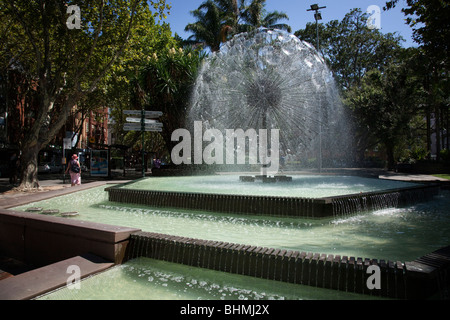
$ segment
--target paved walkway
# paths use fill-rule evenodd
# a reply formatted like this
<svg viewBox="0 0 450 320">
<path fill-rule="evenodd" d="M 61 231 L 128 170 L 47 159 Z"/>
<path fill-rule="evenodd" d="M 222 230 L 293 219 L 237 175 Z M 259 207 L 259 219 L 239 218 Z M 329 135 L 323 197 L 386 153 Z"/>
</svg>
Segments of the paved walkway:
<svg viewBox="0 0 450 320">
<path fill-rule="evenodd" d="M 63 181 L 62 175 L 45 175 L 39 176 L 39 180 L 40 188 L 37 190 L 26 192 L 16 190 L 14 185 L 9 184 L 9 178 L 0 178 L 0 208 L 8 209 L 9 208 L 58 196 L 74 192 L 74 190 L 84 190 L 102 185 L 109 184 L 122 183 L 142 177 L 137 173 L 132 172 L 126 175 L 127 176 L 117 175 L 116 174 L 112 180 L 107 179 L 86 177 L 82 177 L 82 185 L 71 187 L 70 181 L 67 176 Z"/>
</svg>

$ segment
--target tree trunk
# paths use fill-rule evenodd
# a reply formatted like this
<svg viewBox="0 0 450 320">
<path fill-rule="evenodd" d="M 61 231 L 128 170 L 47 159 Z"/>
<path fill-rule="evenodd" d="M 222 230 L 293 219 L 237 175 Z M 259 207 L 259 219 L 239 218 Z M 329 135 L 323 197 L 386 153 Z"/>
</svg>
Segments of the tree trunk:
<svg viewBox="0 0 450 320">
<path fill-rule="evenodd" d="M 441 138 L 440 113 L 439 105 L 436 102 L 435 105 L 435 130 L 436 136 L 435 134 L 436 140 L 436 160 L 438 161 L 440 160 L 441 142 Z"/>
<path fill-rule="evenodd" d="M 386 144 L 385 147 L 386 147 L 387 161 L 387 166 L 389 171 L 394 170 L 395 170 L 395 165 L 396 165 L 395 161 L 394 152 L 394 145 L 388 144 Z"/>
<path fill-rule="evenodd" d="M 38 180 L 38 156 L 40 149 L 36 143 L 34 146 L 30 146 L 23 148 L 21 156 L 21 182 L 19 186 L 17 190 L 26 191 L 34 190 L 40 187 Z"/>
<path fill-rule="evenodd" d="M 431 117 L 429 105 L 427 105 L 426 110 L 426 126 L 427 134 L 426 132 L 427 148 L 427 159 L 430 160 L 431 158 L 431 151 L 432 153 L 431 144 L 432 144 L 431 139 Z"/>
<path fill-rule="evenodd" d="M 448 152 L 450 149 L 450 115 L 449 108 L 448 108 L 444 110 L 446 110 L 446 148 Z"/>
</svg>

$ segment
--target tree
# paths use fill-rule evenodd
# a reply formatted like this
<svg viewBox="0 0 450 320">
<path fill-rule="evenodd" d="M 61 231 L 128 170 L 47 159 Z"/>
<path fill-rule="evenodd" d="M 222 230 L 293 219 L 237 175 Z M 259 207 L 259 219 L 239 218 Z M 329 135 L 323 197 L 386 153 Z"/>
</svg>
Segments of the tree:
<svg viewBox="0 0 450 320">
<path fill-rule="evenodd" d="M 352 9 L 341 21 L 333 20 L 325 24 L 318 24 L 320 43 L 320 50 L 332 72 L 344 101 L 350 91 L 358 91 L 367 72 L 375 69 L 382 74 L 390 64 L 399 59 L 402 38 L 390 33 L 384 34 L 378 30 L 366 28 L 367 15 L 359 9 Z M 379 140 L 372 128 L 367 126 L 364 121 L 363 115 L 357 108 L 353 108 L 349 114 L 350 119 L 354 126 L 355 154 L 357 161 L 362 160 L 366 149 L 375 145 Z M 316 28 L 315 23 L 308 23 L 305 28 L 295 32 L 296 36 L 305 41 L 316 44 Z"/>
<path fill-rule="evenodd" d="M 291 28 L 287 24 L 279 23 L 280 20 L 288 19 L 287 14 L 278 11 L 268 12 L 265 11 L 266 0 L 253 0 L 248 3 L 246 0 L 207 0 L 199 6 L 200 7 L 190 13 L 198 20 L 186 26 L 185 31 L 190 31 L 194 33 L 189 40 L 194 40 L 198 42 L 202 42 L 214 52 L 219 51 L 221 43 L 225 42 L 232 36 L 238 33 L 252 30 L 261 27 L 282 29 L 291 32 Z"/>
<path fill-rule="evenodd" d="M 400 48 L 401 37 L 396 37 L 394 33 L 383 34 L 375 29 L 370 29 L 366 27 L 367 16 L 358 9 L 353 9 L 340 21 L 335 20 L 328 23 L 323 27 L 319 29 L 319 34 L 321 46 L 320 50 L 328 61 L 340 86 L 345 90 L 360 82 L 366 71 L 376 68 L 382 70 L 395 55 L 396 49 Z M 308 40 L 315 39 L 315 32 L 313 33 L 313 24 L 309 24 L 306 29 L 309 35 Z"/>
<path fill-rule="evenodd" d="M 450 5 L 448 0 L 406 0 L 407 6 L 402 10 L 406 17 L 406 23 L 412 27 L 414 41 L 418 43 L 423 53 L 425 65 L 428 69 L 424 76 L 424 86 L 427 93 L 426 112 L 427 120 L 429 129 L 428 148 L 430 148 L 432 131 L 429 125 L 431 113 L 435 118 L 435 128 L 434 128 L 436 148 L 437 150 L 436 154 L 438 161 L 440 156 L 440 151 L 443 146 L 443 141 L 441 132 L 442 128 L 446 128 L 447 133 L 450 129 L 449 124 L 449 106 L 450 100 L 449 95 L 450 89 L 449 82 L 449 73 L 450 65 L 448 56 L 450 41 L 450 22 L 448 18 L 450 15 Z M 397 5 L 398 0 L 387 1 L 385 9 L 389 10 Z M 447 135 L 447 149 L 449 144 Z"/>
<path fill-rule="evenodd" d="M 421 99 L 420 82 L 419 78 L 413 68 L 415 56 L 408 50 L 403 51 L 404 58 L 389 64 L 382 73 L 380 70 L 374 69 L 368 71 L 362 79 L 359 86 L 353 86 L 346 94 L 346 103 L 354 112 L 357 116 L 360 125 L 366 127 L 375 143 L 382 143 L 386 151 L 388 163 L 388 169 L 394 169 L 396 162 L 395 152 L 396 147 L 402 139 L 406 137 L 410 129 L 410 123 L 418 113 L 418 106 L 416 101 Z"/>
<path fill-rule="evenodd" d="M 21 190 L 39 187 L 37 176 L 37 154 L 50 142 L 65 123 L 71 111 L 90 94 L 104 85 L 114 65 L 121 63 L 119 59 L 128 51 L 130 38 L 139 33 L 139 25 L 154 17 L 147 2 L 139 0 L 119 1 L 77 1 L 76 6 L 81 9 L 81 28 L 69 29 L 66 23 L 71 16 L 66 1 L 60 0 L 1 0 L 0 5 L 3 17 L 2 23 L 10 23 L 14 28 L 14 32 L 9 33 L 8 43 L 17 43 L 24 54 L 10 56 L 21 56 L 15 61 L 23 71 L 35 80 L 38 99 L 38 110 L 34 117 L 34 122 L 21 144 L 22 159 Z M 149 2 L 158 14 L 163 15 L 166 7 L 164 0 Z"/>
<path fill-rule="evenodd" d="M 278 29 L 285 30 L 291 33 L 291 28 L 288 24 L 279 23 L 280 20 L 289 20 L 288 14 L 278 11 L 268 12 L 264 9 L 266 4 L 266 0 L 254 0 L 247 6 L 246 6 L 241 15 L 243 22 L 240 27 L 240 30 L 250 31 L 256 28 L 263 27 L 271 29 Z"/>
<path fill-rule="evenodd" d="M 166 148 L 170 151 L 177 142 L 171 142 L 171 135 L 174 130 L 185 127 L 185 121 L 190 101 L 190 94 L 195 83 L 197 72 L 201 63 L 205 56 L 204 52 L 191 49 L 171 48 L 171 49 L 154 55 L 140 72 L 140 81 L 142 90 L 147 99 L 144 103 L 146 110 L 162 111 L 164 115 L 160 118 L 164 126 L 162 134 Z"/>
<path fill-rule="evenodd" d="M 123 126 L 126 121 L 126 117 L 123 111 L 131 109 L 140 109 L 142 105 L 138 105 L 136 99 L 137 93 L 136 86 L 139 82 L 140 74 L 142 70 L 149 62 L 154 55 L 159 52 L 165 52 L 178 44 L 177 40 L 172 37 L 172 33 L 168 24 L 155 24 L 153 19 L 144 20 L 138 27 L 140 31 L 135 33 L 135 37 L 130 37 L 129 44 L 130 49 L 126 51 L 124 55 L 121 59 L 121 63 L 113 66 L 105 86 L 103 97 L 105 98 L 105 103 L 110 109 L 110 116 L 113 120 L 111 124 L 112 131 L 116 134 L 115 138 L 117 143 L 135 148 L 140 148 L 141 141 L 140 136 L 140 132 L 127 132 L 123 130 Z M 152 145 L 154 141 L 160 142 L 159 133 L 150 133 L 148 132 L 144 134 L 151 139 L 145 139 L 145 150 L 155 150 L 159 148 L 159 145 Z M 158 135 L 158 139 L 154 138 Z"/>
<path fill-rule="evenodd" d="M 358 85 L 366 72 L 375 68 L 381 71 L 395 58 L 401 43 L 402 38 L 391 33 L 383 34 L 378 30 L 366 28 L 367 15 L 359 9 L 352 9 L 341 21 L 335 20 L 331 21 L 326 24 L 319 24 L 320 50 L 331 68 L 340 87 L 344 90 L 351 88 L 354 85 Z M 308 23 L 305 29 L 298 30 L 294 33 L 301 39 L 316 44 L 316 34 L 315 23 Z"/>
<path fill-rule="evenodd" d="M 401 10 L 406 16 L 406 23 L 413 28 L 413 38 L 425 51 L 429 57 L 437 62 L 443 62 L 448 70 L 449 64 L 448 52 L 450 51 L 450 22 L 448 18 L 450 15 L 450 3 L 446 0 L 406 0 L 407 6 Z M 397 5 L 398 0 L 386 1 L 385 11 L 393 8 Z"/>
<path fill-rule="evenodd" d="M 222 35 L 224 24 L 223 22 L 224 18 L 223 12 L 221 12 L 217 5 L 212 0 L 208 0 L 200 5 L 198 9 L 190 12 L 198 20 L 194 23 L 189 24 L 185 27 L 185 31 L 189 31 L 195 34 L 188 39 L 203 43 L 210 48 L 212 52 L 216 52 L 220 50 L 220 45 L 222 42 Z"/>
</svg>

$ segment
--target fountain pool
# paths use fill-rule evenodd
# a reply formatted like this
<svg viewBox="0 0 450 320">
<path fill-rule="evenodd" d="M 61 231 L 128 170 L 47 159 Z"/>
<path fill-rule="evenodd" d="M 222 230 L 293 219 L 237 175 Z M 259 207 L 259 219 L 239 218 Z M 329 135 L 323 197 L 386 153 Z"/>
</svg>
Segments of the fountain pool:
<svg viewBox="0 0 450 320">
<path fill-rule="evenodd" d="M 359 257 L 366 257 L 398 261 L 410 261 L 449 244 L 450 236 L 450 214 L 447 209 L 450 204 L 449 191 L 444 191 L 432 201 L 402 208 L 389 208 L 346 217 L 332 217 L 319 220 L 248 215 L 225 214 L 201 211 L 150 207 L 142 205 L 126 205 L 109 201 L 105 186 L 104 186 L 14 208 L 14 210 L 26 210 L 30 207 L 40 207 L 44 210 L 58 208 L 60 212 L 77 210 L 80 214 L 68 219 L 76 219 L 138 228 L 146 231 L 191 238 L 239 243 L 265 247 Z M 213 279 L 221 278 L 225 273 L 213 270 L 208 270 L 150 259 L 143 258 L 138 260 L 134 259 L 101 275 L 87 280 L 87 288 L 92 286 L 94 291 L 103 292 L 97 286 L 102 287 L 112 277 L 119 288 L 129 282 L 143 290 L 141 294 L 129 295 L 129 299 L 154 299 L 146 292 L 156 290 L 153 285 L 166 292 L 164 296 L 157 297 L 190 299 L 190 294 L 209 299 L 255 299 L 263 293 L 267 294 L 264 298 L 294 299 L 315 298 L 325 299 L 368 298 L 362 295 L 319 288 L 312 288 L 299 285 L 298 291 L 290 289 L 292 284 L 237 275 L 226 275 L 221 284 L 201 277 L 206 271 Z M 61 292 L 45 299 L 77 298 L 76 294 Z M 88 288 L 85 296 L 80 292 L 78 297 L 87 297 L 92 295 Z M 176 274 L 184 274 L 185 278 L 179 283 Z M 215 287 L 218 291 L 210 292 L 204 291 L 208 287 Z M 173 273 L 173 268 L 180 268 L 178 273 Z M 263 288 L 267 286 L 272 287 L 272 292 Z M 263 289 L 254 289 L 252 286 L 262 286 Z M 247 280 L 250 286 L 244 285 Z M 92 298 L 98 297 L 93 293 Z"/>
<path fill-rule="evenodd" d="M 105 186 L 14 208 L 16 210 L 26 210 L 31 207 L 40 207 L 44 210 L 58 208 L 60 212 L 77 210 L 80 215 L 70 218 L 94 222 L 137 228 L 144 231 L 200 239 L 230 242 L 275 248 L 363 257 L 408 261 L 448 244 L 450 233 L 450 224 L 445 223 L 450 220 L 450 214 L 446 212 L 446 205 L 450 204 L 445 193 L 437 197 L 435 201 L 419 204 L 404 208 L 391 208 L 344 217 L 318 219 L 288 218 L 235 214 L 228 214 L 191 210 L 186 210 L 109 202 Z"/>
<path fill-rule="evenodd" d="M 384 207 L 393 207 L 429 199 L 439 192 L 437 187 L 389 180 L 370 179 L 359 177 L 333 176 L 316 176 L 302 175 L 289 177 L 289 181 L 276 180 L 278 176 L 273 177 L 271 184 L 264 180 L 260 180 L 256 182 L 249 182 L 241 181 L 242 176 L 232 175 L 213 175 L 211 176 L 183 177 L 173 177 L 142 179 L 121 186 L 108 188 L 109 200 L 129 204 L 140 204 L 159 207 L 172 207 L 216 212 L 288 217 L 321 218 L 339 215 L 345 215 L 380 209 Z"/>
<path fill-rule="evenodd" d="M 181 177 L 159 177 L 140 179 L 124 185 L 121 188 L 133 190 L 144 190 L 216 194 L 225 194 L 255 196 L 274 196 L 291 197 L 320 198 L 380 191 L 392 189 L 412 187 L 418 186 L 420 184 L 390 180 L 384 180 L 352 176 L 301 175 L 294 175 L 289 183 L 274 183 L 270 184 L 258 182 L 239 182 L 239 176 L 232 174 L 226 175 L 195 176 Z"/>
<path fill-rule="evenodd" d="M 262 279 L 198 268 L 146 258 L 138 258 L 129 261 L 125 264 L 116 266 L 98 275 L 83 280 L 81 284 L 81 290 L 71 290 L 65 287 L 38 298 L 40 300 L 113 300 L 117 299 L 124 300 L 288 300 L 309 299 L 318 300 L 341 299 L 351 300 L 358 299 L 377 299 L 377 297 L 365 296 L 353 293 L 341 292 L 328 289 L 316 288 Z"/>
</svg>

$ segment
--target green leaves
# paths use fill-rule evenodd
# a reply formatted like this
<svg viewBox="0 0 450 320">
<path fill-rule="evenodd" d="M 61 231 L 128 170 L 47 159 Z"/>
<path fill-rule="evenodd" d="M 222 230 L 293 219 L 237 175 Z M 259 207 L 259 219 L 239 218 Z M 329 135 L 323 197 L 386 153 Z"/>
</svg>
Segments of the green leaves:
<svg viewBox="0 0 450 320">
<path fill-rule="evenodd" d="M 375 29 L 369 29 L 366 24 L 368 16 L 359 9 L 353 9 L 340 21 L 335 20 L 325 24 L 319 24 L 320 50 L 323 54 L 334 74 L 337 81 L 344 90 L 351 88 L 354 85 L 358 85 L 364 75 L 368 70 L 375 69 L 381 70 L 395 58 L 401 43 L 402 38 L 390 33 L 384 34 Z M 299 30 L 295 33 L 301 40 L 304 40 L 316 45 L 316 31 L 315 24 L 308 23 L 305 29 Z"/>
<path fill-rule="evenodd" d="M 395 161 L 394 156 L 394 149 L 401 141 L 407 137 L 410 132 L 410 123 L 419 112 L 418 101 L 420 101 L 420 84 L 415 76 L 415 72 L 412 61 L 413 57 L 405 58 L 401 62 L 391 63 L 384 68 L 383 72 L 376 69 L 369 70 L 362 79 L 359 86 L 355 86 L 347 91 L 345 103 L 352 109 L 358 120 L 361 130 L 367 131 L 371 138 L 376 143 L 382 143 L 386 148 L 390 167 L 393 167 Z"/>
<path fill-rule="evenodd" d="M 129 73 L 138 69 L 145 57 L 158 48 L 166 46 L 172 34 L 167 26 L 156 26 L 155 19 L 162 18 L 169 7 L 164 0 L 147 1 L 143 0 L 79 0 L 75 1 L 57 0 L 0 0 L 1 16 L 0 28 L 1 44 L 5 51 L 5 57 L 0 60 L 3 69 L 14 67 L 24 76 L 32 80 L 29 90 L 37 93 L 37 104 L 31 128 L 27 128 L 25 137 L 21 139 L 22 149 L 28 149 L 33 146 L 34 154 L 30 153 L 28 159 L 24 159 L 24 166 L 32 165 L 38 151 L 52 140 L 66 122 L 70 114 L 97 108 L 103 108 L 108 102 L 126 99 L 116 89 L 128 81 Z M 67 5 L 75 5 L 81 9 L 81 29 L 68 29 L 66 22 L 70 15 L 67 11 Z"/>
<path fill-rule="evenodd" d="M 238 5 L 238 0 L 207 0 L 200 5 L 198 9 L 190 12 L 197 21 L 186 26 L 185 31 L 190 31 L 194 34 L 188 39 L 191 41 L 196 41 L 204 44 L 214 52 L 220 50 L 220 44 L 226 41 L 235 34 L 246 31 L 250 31 L 260 27 L 285 29 L 283 30 L 291 31 L 290 25 L 280 23 L 280 20 L 288 20 L 287 14 L 278 11 L 270 12 L 265 11 L 266 0 L 251 0 L 253 1 L 240 0 Z"/>
<path fill-rule="evenodd" d="M 146 66 L 141 69 L 140 74 L 140 83 L 146 95 L 147 109 L 152 110 L 163 111 L 164 115 L 161 119 L 164 124 L 163 134 L 166 145 L 169 150 L 172 143 L 171 138 L 171 133 L 176 129 L 184 127 L 184 123 L 188 106 L 191 89 L 195 82 L 198 70 L 201 62 L 205 56 L 205 52 L 191 49 L 171 48 L 171 49 L 156 53 L 151 57 Z"/>
</svg>

